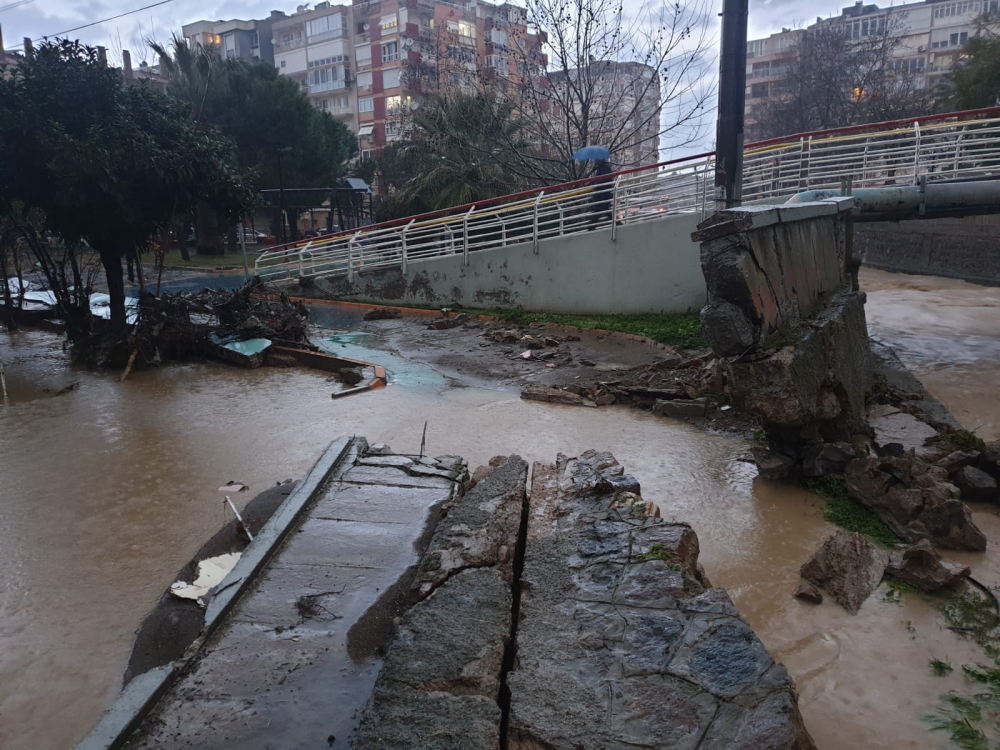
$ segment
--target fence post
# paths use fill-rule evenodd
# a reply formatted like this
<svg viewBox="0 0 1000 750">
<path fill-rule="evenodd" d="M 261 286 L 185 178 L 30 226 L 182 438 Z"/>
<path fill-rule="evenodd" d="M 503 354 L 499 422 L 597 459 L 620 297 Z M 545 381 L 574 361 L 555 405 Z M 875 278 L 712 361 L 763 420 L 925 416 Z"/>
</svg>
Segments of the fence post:
<svg viewBox="0 0 1000 750">
<path fill-rule="evenodd" d="M 959 170 L 959 163 L 962 141 L 964 136 L 966 125 L 963 124 L 960 129 L 956 143 L 953 172 L 953 177 L 957 178 Z"/>
<path fill-rule="evenodd" d="M 913 170 L 913 184 L 915 185 L 919 184 L 919 163 L 920 157 L 921 135 L 919 121 L 914 121 L 915 140 L 915 144 Z"/>
<path fill-rule="evenodd" d="M 865 140 L 865 145 L 864 149 L 861 179 L 861 186 L 867 185 L 868 165 L 868 158 L 871 139 L 869 135 Z"/>
<path fill-rule="evenodd" d="M 617 219 L 618 199 L 619 187 L 621 179 L 621 174 L 615 180 L 613 192 L 612 215 L 611 238 L 613 242 L 616 241 L 617 235 Z"/>
<path fill-rule="evenodd" d="M 468 223 L 469 217 L 474 210 L 475 206 L 473 204 L 463 217 L 463 264 L 468 267 L 469 261 L 469 227 Z"/>
<path fill-rule="evenodd" d="M 799 178 L 799 186 L 800 190 L 808 189 L 809 184 L 808 179 L 810 150 L 812 137 L 810 136 L 807 138 L 801 138 L 800 141 Z"/>
<path fill-rule="evenodd" d="M 536 255 L 539 251 L 538 222 L 539 205 L 541 200 L 544 195 L 545 191 L 541 191 L 538 195 L 534 204 L 533 221 L 533 251 Z"/>
<path fill-rule="evenodd" d="M 355 243 L 359 232 L 356 232 L 348 241 L 348 261 L 347 276 L 349 282 L 353 283 L 354 275 L 354 268 L 353 259 Z"/>
<path fill-rule="evenodd" d="M 407 271 L 407 265 L 408 259 L 407 254 L 406 233 L 415 221 L 415 219 L 411 219 L 410 221 L 402 231 L 401 236 L 401 271 L 404 275 Z"/>
<path fill-rule="evenodd" d="M 304 255 L 309 249 L 311 247 L 312 241 L 309 241 L 304 248 L 300 249 L 298 253 L 299 259 L 299 275 L 300 277 L 304 276 Z"/>
</svg>

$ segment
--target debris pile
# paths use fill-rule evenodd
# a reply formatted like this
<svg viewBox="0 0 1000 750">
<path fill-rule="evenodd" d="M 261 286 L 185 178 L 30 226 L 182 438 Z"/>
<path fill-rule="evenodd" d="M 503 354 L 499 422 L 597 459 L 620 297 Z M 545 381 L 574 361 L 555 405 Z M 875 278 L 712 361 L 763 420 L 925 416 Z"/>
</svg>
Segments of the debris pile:
<svg viewBox="0 0 1000 750">
<path fill-rule="evenodd" d="M 243 352 L 235 345 L 244 342 L 256 341 L 263 342 L 249 355 L 258 354 L 271 343 L 300 348 L 313 349 L 306 334 L 307 310 L 301 303 L 293 302 L 276 286 L 254 278 L 236 290 L 205 289 L 199 292 L 165 293 L 158 297 L 145 293 L 139 300 L 137 321 L 129 336 L 128 343 L 136 366 L 157 364 L 165 360 L 177 360 L 220 355 L 220 349 L 229 346 L 236 358 L 223 357 L 235 362 Z M 251 366 L 259 366 L 259 356 Z"/>
</svg>

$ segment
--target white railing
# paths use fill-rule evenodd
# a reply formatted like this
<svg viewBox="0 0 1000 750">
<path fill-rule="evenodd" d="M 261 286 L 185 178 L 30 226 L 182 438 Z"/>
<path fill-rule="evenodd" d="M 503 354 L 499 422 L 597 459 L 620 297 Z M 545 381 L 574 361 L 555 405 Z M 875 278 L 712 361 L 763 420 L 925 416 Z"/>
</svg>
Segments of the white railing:
<svg viewBox="0 0 1000 750">
<path fill-rule="evenodd" d="M 703 217 L 714 211 L 714 153 L 688 159 L 513 195 L 491 201 L 385 223 L 269 250 L 258 257 L 255 272 L 264 277 L 347 275 L 351 279 L 359 270 L 398 266 L 405 272 L 409 263 L 461 253 L 467 265 L 470 253 L 529 243 L 537 254 L 543 241 L 610 227 L 612 240 L 617 240 L 618 228 L 679 214 L 699 214 Z M 804 190 L 839 187 L 848 179 L 856 188 L 915 183 L 922 176 L 938 179 L 1000 174 L 1000 113 L 998 109 L 799 136 L 749 146 L 745 153 L 743 193 L 744 201 L 781 200 Z"/>
</svg>

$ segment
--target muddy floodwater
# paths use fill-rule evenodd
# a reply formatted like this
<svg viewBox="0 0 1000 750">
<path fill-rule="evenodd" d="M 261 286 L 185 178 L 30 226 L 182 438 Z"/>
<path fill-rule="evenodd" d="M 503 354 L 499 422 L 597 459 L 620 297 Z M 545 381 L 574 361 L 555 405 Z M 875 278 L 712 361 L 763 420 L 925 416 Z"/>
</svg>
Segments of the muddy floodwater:
<svg viewBox="0 0 1000 750">
<path fill-rule="evenodd" d="M 176 366 L 132 374 L 128 380 L 67 369 L 57 336 L 34 332 L 0 336 L 12 404 L 0 408 L 0 749 L 25 750 L 69 748 L 84 735 L 117 693 L 135 629 L 177 571 L 226 519 L 215 487 L 231 479 L 248 483 L 254 491 L 304 473 L 331 438 L 355 433 L 416 453 L 425 420 L 429 452 L 461 454 L 475 467 L 497 453 L 517 453 L 532 461 L 594 448 L 612 451 L 642 483 L 644 497 L 659 503 L 664 517 L 691 523 L 701 538 L 703 563 L 713 584 L 728 587 L 739 608 L 778 660 L 787 664 L 799 687 L 803 716 L 820 749 L 947 747 L 944 737 L 929 734 L 920 717 L 936 708 L 939 694 L 962 685 L 961 676 L 931 677 L 927 662 L 932 656 L 959 664 L 980 658 L 976 648 L 947 629 L 937 613 L 913 596 L 891 604 L 881 588 L 854 618 L 831 603 L 815 608 L 791 598 L 800 566 L 830 532 L 819 501 L 801 491 L 757 479 L 743 442 L 625 408 L 580 409 L 520 401 L 516 392 L 467 387 L 381 351 L 368 354 L 388 366 L 394 382 L 386 389 L 333 401 L 325 375 L 303 370 L 241 370 L 213 364 Z M 873 335 L 891 344 L 965 424 L 995 439 L 1000 425 L 997 372 L 1000 364 L 1000 292 L 951 281 L 864 272 Z M 987 555 L 964 555 L 980 581 L 1000 585 L 1000 566 L 993 546 Z M 1000 543 L 1000 519 L 983 508 L 976 517 L 993 545 Z M 364 341 L 350 340 L 351 354 L 363 353 Z"/>
</svg>

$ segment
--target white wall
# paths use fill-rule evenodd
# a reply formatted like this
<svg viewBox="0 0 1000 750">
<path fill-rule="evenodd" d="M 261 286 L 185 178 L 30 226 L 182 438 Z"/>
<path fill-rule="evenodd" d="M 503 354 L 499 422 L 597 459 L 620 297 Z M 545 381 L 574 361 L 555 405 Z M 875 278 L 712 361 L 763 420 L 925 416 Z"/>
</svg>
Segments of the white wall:
<svg viewBox="0 0 1000 750">
<path fill-rule="evenodd" d="M 299 73 L 307 71 L 306 48 L 300 48 L 295 50 L 275 54 L 275 65 L 278 69 L 280 74 L 287 75 L 294 73 Z M 282 60 L 286 63 L 285 67 L 281 66 Z"/>
<path fill-rule="evenodd" d="M 468 266 L 464 265 L 462 253 L 409 263 L 405 277 L 397 267 L 356 274 L 352 285 L 345 278 L 316 280 L 318 290 L 339 298 L 391 304 L 458 304 L 473 308 L 509 308 L 562 313 L 623 313 L 682 312 L 699 309 L 706 303 L 706 287 L 700 264 L 700 248 L 690 237 L 701 217 L 694 215 L 682 215 L 619 228 L 616 242 L 612 242 L 610 229 L 542 241 L 536 255 L 530 242 L 501 249 L 470 252 Z"/>
</svg>

